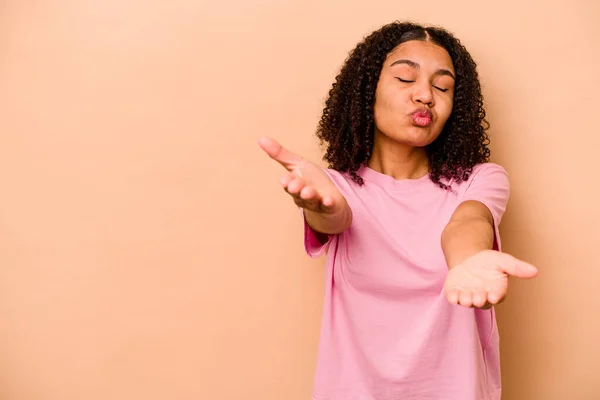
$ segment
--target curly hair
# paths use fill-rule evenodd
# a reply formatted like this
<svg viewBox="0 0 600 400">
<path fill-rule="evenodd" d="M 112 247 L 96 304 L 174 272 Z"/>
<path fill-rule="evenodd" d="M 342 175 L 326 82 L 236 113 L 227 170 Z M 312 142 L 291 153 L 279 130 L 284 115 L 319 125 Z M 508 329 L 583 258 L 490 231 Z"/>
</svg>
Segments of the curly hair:
<svg viewBox="0 0 600 400">
<path fill-rule="evenodd" d="M 326 150 L 323 159 L 328 162 L 330 168 L 349 173 L 353 180 L 362 185 L 364 180 L 356 173 L 362 165 L 366 165 L 371 156 L 374 140 L 374 106 L 376 89 L 383 64 L 388 54 L 400 44 L 412 40 L 430 41 L 444 48 L 451 57 L 456 73 L 454 104 L 451 114 L 438 138 L 426 147 L 429 163 L 429 175 L 431 180 L 442 188 L 449 189 L 441 180 L 460 182 L 468 179 L 475 165 L 488 161 L 490 156 L 489 141 L 486 131 L 489 127 L 483 105 L 483 97 L 475 62 L 460 41 L 447 31 L 438 27 L 426 27 L 416 23 L 395 21 L 382 27 L 364 38 L 349 54 L 329 92 L 317 130 L 317 136 Z"/>
</svg>

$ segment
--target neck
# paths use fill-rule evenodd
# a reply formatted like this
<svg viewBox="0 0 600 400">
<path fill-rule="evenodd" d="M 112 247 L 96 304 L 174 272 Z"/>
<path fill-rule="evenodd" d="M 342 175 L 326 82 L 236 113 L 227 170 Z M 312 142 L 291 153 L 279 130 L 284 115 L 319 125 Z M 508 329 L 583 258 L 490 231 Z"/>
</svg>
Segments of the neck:
<svg viewBox="0 0 600 400">
<path fill-rule="evenodd" d="M 369 168 L 398 180 L 405 179 L 417 179 L 423 177 L 429 172 L 428 158 L 425 148 L 409 146 L 396 141 L 375 131 L 372 155 L 368 163 Z"/>
</svg>

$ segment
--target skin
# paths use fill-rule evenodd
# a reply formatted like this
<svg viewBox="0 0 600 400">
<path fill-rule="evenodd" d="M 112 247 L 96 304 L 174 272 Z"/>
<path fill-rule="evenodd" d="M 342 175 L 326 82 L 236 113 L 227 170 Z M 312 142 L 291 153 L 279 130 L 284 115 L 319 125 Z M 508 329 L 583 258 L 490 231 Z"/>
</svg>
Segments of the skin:
<svg viewBox="0 0 600 400">
<path fill-rule="evenodd" d="M 373 150 L 369 165 L 372 169 L 398 179 L 422 177 L 428 173 L 428 160 L 425 147 L 436 139 L 441 132 L 452 111 L 454 90 L 454 68 L 449 54 L 442 48 L 429 42 L 417 41 L 409 41 L 398 46 L 390 53 L 384 63 L 376 90 L 376 101 L 374 106 L 375 128 Z M 432 122 L 426 127 L 416 126 L 411 116 L 416 109 L 428 109 L 432 115 Z"/>
<path fill-rule="evenodd" d="M 455 77 L 455 71 L 450 57 L 446 50 L 430 42 L 422 41 L 409 41 L 399 45 L 388 55 L 383 65 L 377 88 L 374 108 L 375 128 L 373 151 L 369 163 L 369 168 L 397 179 L 418 179 L 428 174 L 428 160 L 425 147 L 439 136 L 452 111 Z M 510 255 L 493 250 L 494 238 L 494 227 L 491 213 L 483 203 L 471 200 L 461 203 L 456 209 L 441 236 L 440 241 L 449 268 L 444 287 L 444 293 L 450 303 L 468 307 L 488 308 L 504 300 L 507 293 L 509 276 L 531 278 L 537 275 L 537 268 Z M 325 241 L 327 236 L 344 232 L 352 224 L 352 212 L 344 197 L 320 167 L 283 147 L 272 138 L 261 138 L 258 143 L 264 151 L 288 171 L 281 179 L 282 187 L 292 198 L 297 206 L 303 208 L 306 221 Z M 425 127 L 417 124 L 411 115 L 417 109 L 430 111 L 431 119 Z"/>
</svg>

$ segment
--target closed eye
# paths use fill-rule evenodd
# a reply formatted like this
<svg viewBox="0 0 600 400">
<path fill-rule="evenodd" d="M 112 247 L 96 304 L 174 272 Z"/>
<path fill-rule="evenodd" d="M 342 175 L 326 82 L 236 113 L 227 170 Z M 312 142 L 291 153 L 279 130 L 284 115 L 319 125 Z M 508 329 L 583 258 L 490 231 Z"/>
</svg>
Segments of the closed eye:
<svg viewBox="0 0 600 400">
<path fill-rule="evenodd" d="M 412 80 L 408 80 L 398 77 L 395 78 L 401 82 L 406 83 L 413 83 L 416 81 Z M 436 86 L 432 86 L 436 89 L 442 92 L 446 92 L 450 89 L 444 88 L 443 88 Z"/>
</svg>

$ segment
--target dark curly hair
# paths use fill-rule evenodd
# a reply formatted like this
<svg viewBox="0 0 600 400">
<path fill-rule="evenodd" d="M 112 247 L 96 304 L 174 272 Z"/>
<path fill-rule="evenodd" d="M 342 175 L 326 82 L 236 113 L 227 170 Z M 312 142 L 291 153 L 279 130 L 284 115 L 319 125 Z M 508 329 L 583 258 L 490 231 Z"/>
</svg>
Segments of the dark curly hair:
<svg viewBox="0 0 600 400">
<path fill-rule="evenodd" d="M 330 90 L 317 130 L 317 136 L 326 149 L 323 159 L 328 162 L 330 168 L 349 173 L 353 180 L 362 186 L 363 180 L 356 172 L 362 165 L 366 165 L 371 156 L 374 139 L 374 106 L 376 89 L 383 64 L 388 54 L 401 43 L 413 40 L 430 41 L 444 48 L 449 54 L 453 62 L 456 74 L 454 104 L 451 114 L 438 138 L 426 147 L 429 160 L 429 177 L 442 188 L 450 188 L 440 180 L 461 182 L 468 179 L 475 165 L 489 160 L 490 152 L 488 148 L 489 141 L 486 131 L 489 127 L 483 105 L 483 98 L 475 62 L 460 41 L 447 31 L 438 27 L 427 27 L 414 23 L 397 21 L 386 25 L 364 38 L 350 53 Z"/>
</svg>

